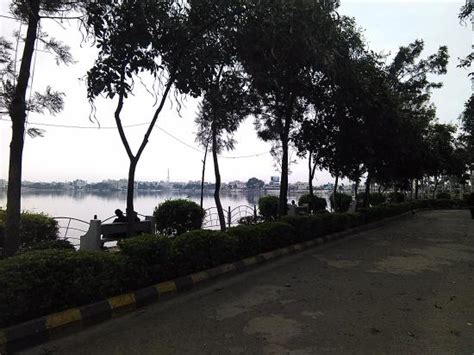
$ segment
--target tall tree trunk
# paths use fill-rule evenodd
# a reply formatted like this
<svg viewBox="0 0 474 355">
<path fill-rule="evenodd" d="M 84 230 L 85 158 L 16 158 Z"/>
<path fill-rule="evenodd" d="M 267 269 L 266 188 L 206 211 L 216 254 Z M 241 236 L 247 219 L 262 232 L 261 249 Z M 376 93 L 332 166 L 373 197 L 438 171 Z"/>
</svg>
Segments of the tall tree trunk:
<svg viewBox="0 0 474 355">
<path fill-rule="evenodd" d="M 288 192 L 288 184 L 289 162 L 289 136 L 292 120 L 293 111 L 294 107 L 295 99 L 294 95 L 290 94 L 286 116 L 281 126 L 282 130 L 280 133 L 280 139 L 282 146 L 281 176 L 280 190 L 279 201 L 279 216 L 283 216 L 287 214 L 288 204 L 287 198 Z"/>
<path fill-rule="evenodd" d="M 418 200 L 419 188 L 419 183 L 418 179 L 415 179 L 415 194 L 414 198 L 417 200 Z"/>
<path fill-rule="evenodd" d="M 30 13 L 28 21 L 28 28 L 17 82 L 12 100 L 8 109 L 12 122 L 12 138 L 10 146 L 9 171 L 7 198 L 7 211 L 5 231 L 4 252 L 5 256 L 11 256 L 17 251 L 20 244 L 20 237 L 19 233 L 20 225 L 21 199 L 22 160 L 24 144 L 24 140 L 26 113 L 26 93 L 30 76 L 30 70 L 37 33 L 39 18 L 39 1 L 32 1 L 29 7 Z"/>
<path fill-rule="evenodd" d="M 281 141 L 282 145 L 281 180 L 280 184 L 279 207 L 279 216 L 283 216 L 287 214 L 287 203 L 288 181 L 288 139 L 285 134 Z"/>
<path fill-rule="evenodd" d="M 367 177 L 365 185 L 365 192 L 363 206 L 365 207 L 369 207 L 370 203 L 370 191 L 371 177 L 370 170 L 367 175 Z"/>
<path fill-rule="evenodd" d="M 333 193 L 333 205 L 332 207 L 333 211 L 336 211 L 337 205 L 336 206 L 337 202 L 336 197 L 338 184 L 339 176 L 340 175 L 336 174 L 334 186 Z"/>
<path fill-rule="evenodd" d="M 220 199 L 221 176 L 219 170 L 217 150 L 217 139 L 215 129 L 212 132 L 212 151 L 214 167 L 215 177 L 215 186 L 214 197 L 217 210 L 220 224 L 221 231 L 226 231 L 226 223 L 224 213 Z"/>
<path fill-rule="evenodd" d="M 135 175 L 136 167 L 139 159 L 134 158 L 129 161 L 130 163 L 128 176 L 127 191 L 127 204 L 126 208 L 127 222 L 127 237 L 131 237 L 135 235 L 135 228 L 134 228 L 136 213 L 134 207 L 134 201 L 135 179 Z"/>
<path fill-rule="evenodd" d="M 204 154 L 202 171 L 201 186 L 200 204 L 201 210 L 203 207 L 203 197 L 204 185 L 205 175 L 206 161 L 207 157 L 208 149 L 209 142 L 208 141 L 205 148 L 205 152 Z"/>
<path fill-rule="evenodd" d="M 436 193 L 439 181 L 438 182 L 438 177 L 436 176 L 435 175 L 434 180 L 435 183 L 433 192 L 432 197 L 434 200 L 436 197 Z"/>
<path fill-rule="evenodd" d="M 309 178 L 308 183 L 309 189 L 309 193 L 311 197 L 314 197 L 313 185 L 312 183 L 314 175 L 313 176 L 312 158 L 312 154 L 313 153 L 309 152 L 308 161 L 308 166 Z"/>
</svg>

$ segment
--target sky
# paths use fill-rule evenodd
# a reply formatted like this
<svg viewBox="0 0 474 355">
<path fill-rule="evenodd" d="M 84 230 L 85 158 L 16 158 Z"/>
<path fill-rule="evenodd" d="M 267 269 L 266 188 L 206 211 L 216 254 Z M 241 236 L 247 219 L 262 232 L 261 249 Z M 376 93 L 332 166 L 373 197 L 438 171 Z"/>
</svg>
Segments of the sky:
<svg viewBox="0 0 474 355">
<path fill-rule="evenodd" d="M 42 30 L 69 45 L 76 63 L 68 66 L 57 66 L 53 56 L 43 52 L 37 52 L 32 85 L 34 90 L 41 91 L 48 85 L 66 94 L 64 110 L 58 116 L 29 114 L 30 127 L 46 129 L 43 139 L 26 137 L 23 164 L 23 180 L 36 181 L 69 181 L 77 179 L 92 181 L 127 178 L 129 162 L 115 126 L 113 116 L 116 100 L 99 99 L 95 102 L 97 119 L 101 128 L 90 120 L 91 107 L 87 100 L 85 77 L 88 69 L 92 66 L 97 52 L 91 43 L 84 43 L 75 23 L 56 23 L 51 20 L 43 20 Z M 469 54 L 472 43 L 472 26 L 460 24 L 457 15 L 464 0 L 394 1 L 377 0 L 372 1 L 342 0 L 339 12 L 344 15 L 355 17 L 357 23 L 364 31 L 364 36 L 371 50 L 393 55 L 401 45 L 406 45 L 417 39 L 425 40 L 425 56 L 436 52 L 439 46 L 447 44 L 450 56 L 448 74 L 439 78 L 445 85 L 432 95 L 440 123 L 455 123 L 472 91 L 466 70 L 457 68 L 458 58 Z M 169 100 L 160 117 L 137 167 L 136 179 L 142 181 L 155 181 L 166 180 L 169 169 L 170 181 L 181 181 L 200 180 L 203 154 L 202 149 L 195 142 L 196 127 L 194 121 L 196 116 L 198 103 L 197 99 L 179 98 L 183 106 L 178 113 L 176 99 Z M 223 153 L 219 161 L 223 181 L 246 180 L 254 176 L 268 182 L 271 176 L 278 175 L 269 152 L 271 145 L 258 139 L 253 124 L 253 119 L 249 118 L 241 126 L 235 136 L 237 142 L 235 150 Z M 153 112 L 154 99 L 138 81 L 134 97 L 126 101 L 123 116 L 124 126 L 150 122 Z M 8 116 L 0 116 L 0 178 L 7 179 L 11 123 Z M 296 159 L 295 153 L 292 157 L 298 161 L 291 166 L 290 182 L 307 181 L 307 161 Z M 136 126 L 125 129 L 135 152 L 148 126 Z M 11 38 L 13 31 L 20 29 L 20 23 L 0 17 L 0 36 Z M 316 172 L 315 184 L 322 184 L 333 180 L 327 172 Z M 205 181 L 214 182 L 212 160 L 208 159 Z M 0 15 L 8 15 L 9 0 L 0 0 Z M 70 127 L 54 127 L 35 125 L 35 123 Z"/>
</svg>

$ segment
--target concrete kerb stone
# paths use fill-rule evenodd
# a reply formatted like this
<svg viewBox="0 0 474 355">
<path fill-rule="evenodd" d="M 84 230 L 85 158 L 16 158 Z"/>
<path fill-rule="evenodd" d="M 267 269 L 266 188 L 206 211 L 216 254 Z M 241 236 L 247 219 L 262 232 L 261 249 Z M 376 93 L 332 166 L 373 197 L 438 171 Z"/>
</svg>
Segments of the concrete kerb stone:
<svg viewBox="0 0 474 355">
<path fill-rule="evenodd" d="M 411 211 L 397 216 L 386 218 L 380 221 L 357 227 L 312 240 L 295 244 L 290 246 L 243 259 L 236 262 L 223 265 L 169 281 L 167 281 L 132 292 L 111 297 L 104 300 L 77 308 L 73 308 L 6 328 L 0 330 L 0 354 L 16 351 L 42 343 L 67 333 L 71 329 L 81 329 L 107 320 L 113 317 L 118 316 L 157 301 L 171 297 L 178 293 L 185 292 L 203 283 L 221 276 L 247 270 L 252 267 L 283 256 L 303 251 L 309 248 L 321 245 L 330 241 L 354 235 L 367 230 L 376 228 L 396 220 L 412 214 Z"/>
</svg>

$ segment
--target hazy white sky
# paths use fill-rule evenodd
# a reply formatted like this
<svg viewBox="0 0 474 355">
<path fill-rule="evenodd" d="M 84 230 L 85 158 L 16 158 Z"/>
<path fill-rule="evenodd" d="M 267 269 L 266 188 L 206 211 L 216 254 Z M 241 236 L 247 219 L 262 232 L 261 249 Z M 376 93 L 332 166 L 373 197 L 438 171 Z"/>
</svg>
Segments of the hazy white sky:
<svg viewBox="0 0 474 355">
<path fill-rule="evenodd" d="M 81 35 L 74 24 L 61 26 L 51 21 L 42 23 L 43 30 L 70 45 L 77 64 L 68 66 L 56 66 L 54 58 L 42 52 L 38 52 L 34 74 L 33 88 L 40 91 L 48 84 L 66 93 L 65 110 L 57 116 L 30 114 L 29 121 L 59 125 L 89 127 L 94 129 L 89 129 L 31 126 L 46 129 L 45 138 L 26 138 L 23 165 L 23 180 L 59 181 L 72 180 L 79 178 L 94 181 L 110 178 L 126 178 L 128 170 L 128 160 L 116 129 L 97 129 L 89 120 L 90 107 L 86 99 L 85 81 L 81 80 L 92 65 L 96 51 L 87 44 L 81 44 Z M 425 39 L 425 55 L 435 52 L 440 45 L 447 45 L 451 57 L 448 75 L 442 78 L 445 87 L 435 92 L 433 100 L 437 107 L 440 121 L 456 123 L 464 103 L 471 93 L 471 84 L 467 77 L 467 71 L 457 68 L 458 58 L 469 54 L 472 42 L 471 25 L 464 26 L 459 23 L 457 14 L 464 1 L 372 1 L 342 0 L 341 13 L 355 17 L 358 24 L 365 29 L 365 37 L 371 49 L 394 54 L 400 45 L 405 45 L 417 39 Z M 194 119 L 197 109 L 197 100 L 187 99 L 179 117 L 176 111 L 176 104 L 169 103 L 159 119 L 146 149 L 139 163 L 136 176 L 137 180 L 165 180 L 169 168 L 172 181 L 200 180 L 202 154 L 175 140 L 158 128 L 163 129 L 184 142 L 199 149 L 194 140 L 196 130 Z M 268 181 L 271 175 L 277 175 L 270 155 L 266 153 L 257 157 L 241 159 L 219 159 L 223 181 L 246 180 L 253 176 Z M 271 145 L 258 140 L 250 118 L 241 126 L 236 135 L 237 145 L 234 151 L 222 154 L 227 157 L 245 156 L 268 152 Z M 124 125 L 149 122 L 153 113 L 153 99 L 138 83 L 135 97 L 125 103 Z M 0 178 L 7 179 L 10 135 L 10 122 L 0 121 Z M 103 99 L 97 101 L 97 117 L 102 127 L 114 127 L 113 112 L 116 102 Z M 307 181 L 307 161 L 300 161 L 291 168 L 290 182 Z M 0 17 L 0 36 L 10 37 L 13 31 L 19 29 L 19 23 Z M 146 130 L 146 125 L 127 129 L 127 134 L 136 150 Z M 328 173 L 321 172 L 316 175 L 316 184 L 332 181 Z M 206 176 L 206 181 L 214 181 L 212 163 L 209 158 Z M 0 0 L 0 14 L 8 14 L 9 1 Z"/>
</svg>

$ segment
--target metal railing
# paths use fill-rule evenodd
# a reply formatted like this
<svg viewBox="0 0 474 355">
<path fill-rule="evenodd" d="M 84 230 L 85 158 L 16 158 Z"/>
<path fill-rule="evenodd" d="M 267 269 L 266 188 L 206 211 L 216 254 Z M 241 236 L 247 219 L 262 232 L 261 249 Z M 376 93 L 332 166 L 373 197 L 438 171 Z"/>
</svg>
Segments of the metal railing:
<svg viewBox="0 0 474 355">
<path fill-rule="evenodd" d="M 60 233 L 60 239 L 70 241 L 73 246 L 78 247 L 80 243 L 80 236 L 88 231 L 89 226 L 89 222 L 79 219 L 71 217 L 66 217 L 60 216 L 58 217 L 52 217 L 58 222 L 58 226 Z"/>
<path fill-rule="evenodd" d="M 233 208 L 233 210 L 230 206 L 224 211 L 224 216 L 227 227 L 229 227 L 238 224 L 241 219 L 247 217 L 257 217 L 257 206 L 240 205 Z M 205 210 L 206 214 L 205 215 L 203 223 L 203 229 L 214 229 L 220 227 L 219 215 L 218 217 L 217 207 L 212 207 Z"/>
</svg>

